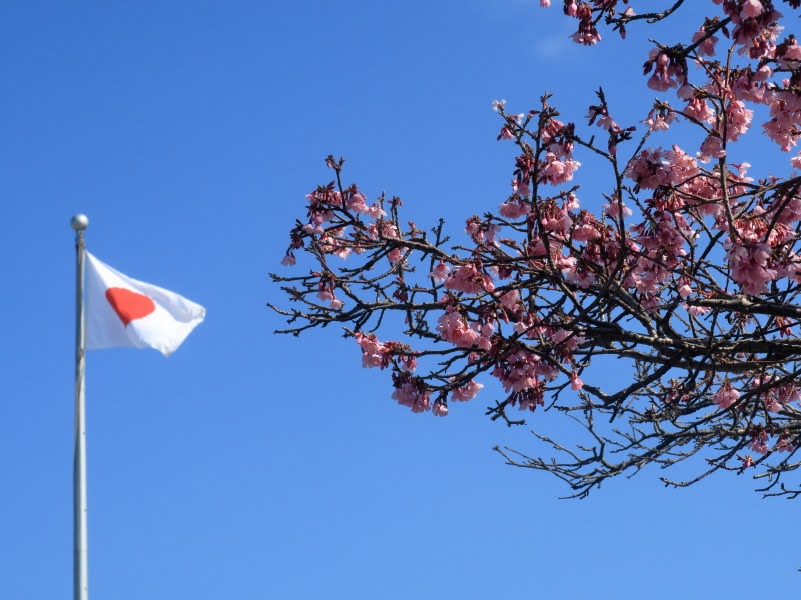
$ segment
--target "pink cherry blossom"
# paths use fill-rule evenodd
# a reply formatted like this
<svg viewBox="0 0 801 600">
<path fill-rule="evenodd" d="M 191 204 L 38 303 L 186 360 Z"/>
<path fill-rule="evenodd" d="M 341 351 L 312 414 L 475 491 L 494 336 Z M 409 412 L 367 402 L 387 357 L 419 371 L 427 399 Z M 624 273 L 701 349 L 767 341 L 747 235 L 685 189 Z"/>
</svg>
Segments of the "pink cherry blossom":
<svg viewBox="0 0 801 600">
<path fill-rule="evenodd" d="M 500 215 L 508 219 L 517 219 L 530 213 L 530 208 L 528 204 L 517 199 L 510 200 L 500 205 L 499 210 Z"/>
<path fill-rule="evenodd" d="M 768 394 L 763 397 L 763 402 L 766 409 L 770 412 L 774 413 L 778 413 L 781 409 L 782 405 L 775 396 L 771 394 Z"/>
<path fill-rule="evenodd" d="M 600 237 L 600 230 L 601 224 L 598 222 L 587 213 L 583 213 L 581 217 L 577 220 L 576 225 L 572 232 L 572 239 L 579 242 L 585 242 Z"/>
<path fill-rule="evenodd" d="M 470 262 L 460 267 L 449 275 L 444 284 L 447 289 L 465 292 L 471 294 L 475 294 L 483 292 L 492 292 L 494 289 L 494 285 L 490 277 L 479 269 L 476 263 Z"/>
<path fill-rule="evenodd" d="M 391 250 L 387 256 L 388 260 L 392 263 L 397 263 L 401 261 L 403 257 L 403 252 L 401 248 L 397 247 Z"/>
<path fill-rule="evenodd" d="M 715 46 L 718 40 L 717 36 L 710 36 L 700 43 L 696 50 L 699 55 L 704 56 L 715 56 Z M 707 35 L 707 31 L 702 28 L 693 35 L 692 42 L 696 43 Z"/>
<path fill-rule="evenodd" d="M 740 393 L 727 382 L 719 388 L 715 395 L 713 396 L 712 401 L 722 409 L 726 409 L 733 405 L 740 397 Z"/>
<path fill-rule="evenodd" d="M 593 27 L 583 32 L 579 32 L 575 33 L 570 36 L 574 42 L 589 46 L 595 44 L 601 40 L 601 37 L 598 31 Z"/>
<path fill-rule="evenodd" d="M 766 454 L 769 450 L 767 444 L 769 438 L 767 432 L 763 429 L 762 429 L 753 434 L 752 439 L 749 445 L 750 449 L 760 454 Z"/>
<path fill-rule="evenodd" d="M 748 130 L 753 116 L 753 111 L 746 108 L 742 101 L 737 100 L 730 103 L 726 111 L 727 120 L 725 126 L 726 139 L 730 141 L 735 141 L 744 133 Z M 723 130 L 719 132 L 723 135 Z"/>
<path fill-rule="evenodd" d="M 447 416 L 448 412 L 448 407 L 444 404 L 438 400 L 433 403 L 432 409 L 432 413 L 436 416 L 443 417 Z"/>
<path fill-rule="evenodd" d="M 654 48 L 649 56 L 650 61 L 653 67 L 653 72 L 647 82 L 648 87 L 657 91 L 665 91 L 671 88 L 677 88 L 679 84 L 684 82 L 683 76 L 677 68 L 672 64 L 669 56 L 657 48 Z"/>
<path fill-rule="evenodd" d="M 381 234 L 384 238 L 391 239 L 399 239 L 400 235 L 398 228 L 396 224 L 390 221 L 385 221 L 382 225 L 381 230 Z"/>
<path fill-rule="evenodd" d="M 609 203 L 603 205 L 604 213 L 607 216 L 611 218 L 616 219 L 622 216 L 624 217 L 632 215 L 632 210 L 626 207 L 624 203 L 620 202 L 617 197 L 612 197 Z"/>
<path fill-rule="evenodd" d="M 515 177 L 512 181 L 512 186 L 514 194 L 521 197 L 527 197 L 531 194 L 529 186 L 528 178 Z"/>
<path fill-rule="evenodd" d="M 519 292 L 516 290 L 511 290 L 500 295 L 498 299 L 503 306 L 510 311 L 515 312 L 518 307 L 518 303 L 520 296 Z"/>
<path fill-rule="evenodd" d="M 656 110 L 652 110 L 649 114 L 647 118 L 643 121 L 651 131 L 665 131 L 669 129 L 670 124 L 677 120 L 677 118 L 673 112 L 668 110 L 667 111 L 663 110 L 660 111 Z"/>
<path fill-rule="evenodd" d="M 562 354 L 576 350 L 585 341 L 585 337 L 560 327 L 558 328 L 550 328 L 546 329 L 545 334 L 559 349 Z"/>
<path fill-rule="evenodd" d="M 708 161 L 712 158 L 721 158 L 726 156 L 726 152 L 723 147 L 722 139 L 718 136 L 713 134 L 710 134 L 701 145 L 699 152 L 703 160 Z"/>
<path fill-rule="evenodd" d="M 708 307 L 696 305 L 688 305 L 687 303 L 681 304 L 687 311 L 690 316 L 697 317 L 701 316 L 710 312 L 711 309 Z"/>
<path fill-rule="evenodd" d="M 476 343 L 480 335 L 476 328 L 467 323 L 466 318 L 453 308 L 449 306 L 445 313 L 439 317 L 436 329 L 442 339 L 453 344 L 458 347 L 469 348 L 473 347 Z"/>
<path fill-rule="evenodd" d="M 710 110 L 707 100 L 701 96 L 693 95 L 688 104 L 683 111 L 684 114 L 697 120 L 697 121 L 710 123 L 714 121 L 715 117 L 714 112 Z"/>
<path fill-rule="evenodd" d="M 758 16 L 764 12 L 764 8 L 762 4 L 759 0 L 746 0 L 743 4 L 740 12 L 740 16 L 742 19 L 746 19 Z"/>
<path fill-rule="evenodd" d="M 798 124 L 801 120 L 801 107 L 797 106 L 798 100 L 795 96 L 781 91 L 771 93 L 767 99 L 770 103 L 770 111 L 771 119 L 762 125 L 767 136 L 779 145 L 784 152 L 797 144 L 799 136 Z"/>
<path fill-rule="evenodd" d="M 567 271 L 566 277 L 567 281 L 577 286 L 582 289 L 587 289 L 595 282 L 596 278 L 592 271 L 583 266 L 577 266 Z"/>
<path fill-rule="evenodd" d="M 405 373 L 393 373 L 393 381 L 395 388 L 392 397 L 400 404 L 408 407 L 415 413 L 425 412 L 431 408 L 430 399 L 430 394 L 425 383 L 421 378 L 412 376 Z"/>
<path fill-rule="evenodd" d="M 501 127 L 501 129 L 497 137 L 497 140 L 511 140 L 515 139 L 514 133 L 508 124 Z"/>
<path fill-rule="evenodd" d="M 430 274 L 430 275 L 435 281 L 440 282 L 444 281 L 448 275 L 451 269 L 451 267 L 441 261 L 440 260 L 434 268 Z"/>
<path fill-rule="evenodd" d="M 732 278 L 741 286 L 743 293 L 754 295 L 762 293 L 767 289 L 767 283 L 777 278 L 778 274 L 775 268 L 772 268 L 771 261 L 772 250 L 767 243 L 738 244 L 730 238 L 723 244 L 726 250 Z"/>
<path fill-rule="evenodd" d="M 345 191 L 344 200 L 345 208 L 350 211 L 362 213 L 367 212 L 368 208 L 366 203 L 366 199 L 362 193 L 354 186 Z"/>
<path fill-rule="evenodd" d="M 385 217 L 386 213 L 383 209 L 379 203 L 375 203 L 364 210 L 364 212 L 369 218 L 377 219 Z"/>
<path fill-rule="evenodd" d="M 688 155 L 676 145 L 670 150 L 664 150 L 660 148 L 643 150 L 630 164 L 626 171 L 626 176 L 634 180 L 640 189 L 654 189 L 661 186 L 674 184 L 680 184 L 697 175 L 699 171 L 697 161 Z"/>
<path fill-rule="evenodd" d="M 554 185 L 559 185 L 571 180 L 575 171 L 577 170 L 581 163 L 577 161 L 567 158 L 560 160 L 556 153 L 552 152 L 546 152 L 546 159 L 540 168 L 538 181 L 541 183 L 548 183 Z"/>
<path fill-rule="evenodd" d="M 471 380 L 463 386 L 455 388 L 452 392 L 451 400 L 456 401 L 468 401 L 476 397 L 480 390 L 484 387 L 483 384 L 477 383 L 473 380 Z"/>
<path fill-rule="evenodd" d="M 381 343 L 374 334 L 365 334 L 361 332 L 357 332 L 354 337 L 362 350 L 362 367 L 367 368 L 378 367 L 383 370 L 388 364 L 388 356 L 389 350 L 386 345 Z"/>
</svg>

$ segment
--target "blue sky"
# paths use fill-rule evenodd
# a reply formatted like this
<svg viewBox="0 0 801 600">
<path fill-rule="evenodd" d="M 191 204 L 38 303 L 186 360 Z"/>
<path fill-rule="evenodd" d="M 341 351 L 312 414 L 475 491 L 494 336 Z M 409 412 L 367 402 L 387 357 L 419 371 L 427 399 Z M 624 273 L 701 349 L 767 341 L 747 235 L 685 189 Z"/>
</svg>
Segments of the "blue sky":
<svg viewBox="0 0 801 600">
<path fill-rule="evenodd" d="M 568 490 L 549 476 L 507 467 L 490 449 L 497 444 L 535 451 L 528 429 L 509 430 L 484 418 L 488 395 L 453 409 L 447 420 L 413 414 L 390 400 L 389 374 L 361 369 L 358 347 L 329 330 L 294 339 L 272 334 L 283 323 L 264 306 L 282 298 L 267 276 L 279 266 L 293 219 L 304 216 L 303 195 L 331 178 L 322 161 L 328 153 L 347 157 L 346 176 L 373 198 L 382 191 L 403 197 L 407 216 L 423 226 L 443 214 L 457 233 L 466 216 L 495 208 L 507 195 L 514 149 L 495 142 L 499 122 L 489 103 L 503 97 L 515 113 L 533 106 L 542 91 L 552 91 L 567 120 L 581 120 L 599 83 L 632 123 L 646 116 L 637 110 L 651 95 L 639 74 L 647 46 L 633 27 L 625 45 L 608 33 L 598 49 L 577 48 L 566 40 L 571 30 L 558 8 L 542 11 L 535 0 L 475 0 L 391 3 L 345 2 L 55 2 L 11 0 L 1 9 L 0 68 L 5 86 L 0 101 L 0 195 L 5 217 L 2 381 L 0 453 L 3 472 L 0 598 L 14 599 L 70 597 L 72 570 L 71 496 L 73 415 L 74 253 L 69 218 L 78 211 L 89 215 L 88 249 L 125 274 L 175 290 L 207 307 L 207 319 L 169 360 L 152 351 L 93 351 L 87 362 L 90 570 L 90 595 L 121 600 L 192 598 L 641 598 L 697 598 L 785 593 L 797 589 L 801 559 L 788 521 L 797 517 L 797 503 L 760 499 L 748 478 L 714 477 L 686 491 L 664 489 L 652 469 L 631 480 L 614 481 L 585 501 L 557 500 Z M 603 180 L 589 165 L 580 178 L 587 204 L 599 206 Z M 527 423 L 545 432 L 563 430 L 557 415 L 537 413 Z"/>
</svg>

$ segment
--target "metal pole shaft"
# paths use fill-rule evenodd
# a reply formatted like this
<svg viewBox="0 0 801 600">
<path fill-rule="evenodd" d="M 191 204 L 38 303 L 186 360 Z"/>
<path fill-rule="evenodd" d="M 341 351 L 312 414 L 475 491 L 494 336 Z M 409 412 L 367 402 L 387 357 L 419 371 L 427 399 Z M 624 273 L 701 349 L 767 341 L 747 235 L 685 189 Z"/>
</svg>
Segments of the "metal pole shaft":
<svg viewBox="0 0 801 600">
<path fill-rule="evenodd" d="M 84 234 L 88 221 L 84 215 L 76 215 L 72 220 L 72 226 L 76 231 L 76 251 L 77 255 L 76 284 L 76 343 L 75 366 L 75 430 L 73 499 L 74 517 L 74 600 L 88 600 L 88 542 L 87 517 L 86 448 L 85 405 L 85 333 L 84 310 Z"/>
</svg>

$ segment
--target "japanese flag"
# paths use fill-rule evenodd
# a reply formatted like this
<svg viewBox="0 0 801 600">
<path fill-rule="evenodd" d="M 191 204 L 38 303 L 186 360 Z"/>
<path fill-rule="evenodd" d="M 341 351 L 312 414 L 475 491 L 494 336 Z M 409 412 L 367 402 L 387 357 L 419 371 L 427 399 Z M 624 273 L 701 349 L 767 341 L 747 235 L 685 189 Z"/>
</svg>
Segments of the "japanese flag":
<svg viewBox="0 0 801 600">
<path fill-rule="evenodd" d="M 118 347 L 152 347 L 167 356 L 174 352 L 194 328 L 205 319 L 205 308 L 175 293 L 153 285 L 127 277 L 86 252 L 86 349 L 100 349 Z"/>
</svg>

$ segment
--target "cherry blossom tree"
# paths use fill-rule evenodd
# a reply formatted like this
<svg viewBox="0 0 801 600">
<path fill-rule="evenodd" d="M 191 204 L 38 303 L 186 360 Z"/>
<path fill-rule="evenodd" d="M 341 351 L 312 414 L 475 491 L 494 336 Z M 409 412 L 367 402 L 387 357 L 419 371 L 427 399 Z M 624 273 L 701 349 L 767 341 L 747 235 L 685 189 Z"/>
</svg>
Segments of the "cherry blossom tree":
<svg viewBox="0 0 801 600">
<path fill-rule="evenodd" d="M 401 199 L 381 196 L 371 203 L 358 187 L 344 179 L 342 159 L 327 158 L 334 180 L 308 194 L 307 217 L 293 226 L 283 265 L 314 264 L 307 273 L 274 275 L 293 305 L 273 308 L 289 320 L 282 333 L 300 334 L 309 329 L 338 324 L 353 341 L 364 366 L 390 372 L 393 400 L 413 411 L 444 417 L 459 403 L 487 394 L 489 418 L 511 425 L 523 424 L 522 414 L 539 409 L 558 411 L 581 427 L 572 439 L 555 439 L 542 432 L 531 417 L 543 456 L 496 447 L 510 464 L 550 472 L 569 484 L 572 496 L 583 497 L 610 477 L 633 474 L 650 464 L 666 469 L 690 458 L 691 476 L 674 480 L 666 470 L 662 479 L 668 485 L 687 486 L 719 470 L 754 474 L 764 495 L 798 497 L 801 487 L 791 480 L 801 439 L 801 340 L 798 323 L 801 318 L 801 155 L 791 155 L 759 178 L 747 164 L 726 160 L 736 146 L 761 133 L 790 154 L 801 136 L 801 46 L 787 29 L 797 23 L 799 0 L 706 0 L 713 15 L 691 28 L 682 44 L 655 44 L 643 63 L 647 87 L 664 96 L 643 110 L 643 122 L 621 126 L 601 89 L 583 119 L 563 119 L 547 94 L 527 113 L 508 110 L 503 100 L 493 103 L 502 123 L 498 139 L 517 146 L 510 195 L 491 212 L 467 218 L 463 241 L 452 242 L 442 221 L 429 230 L 403 220 Z M 684 0 L 650 13 L 638 13 L 635 0 L 564 1 L 564 14 L 578 22 L 574 42 L 594 46 L 608 32 L 620 35 L 681 14 Z M 606 164 L 608 186 L 601 210 L 582 208 L 578 183 L 582 154 Z M 604 373 L 611 366 L 625 375 L 613 381 Z M 668 139 L 696 140 L 683 148 Z"/>
</svg>

